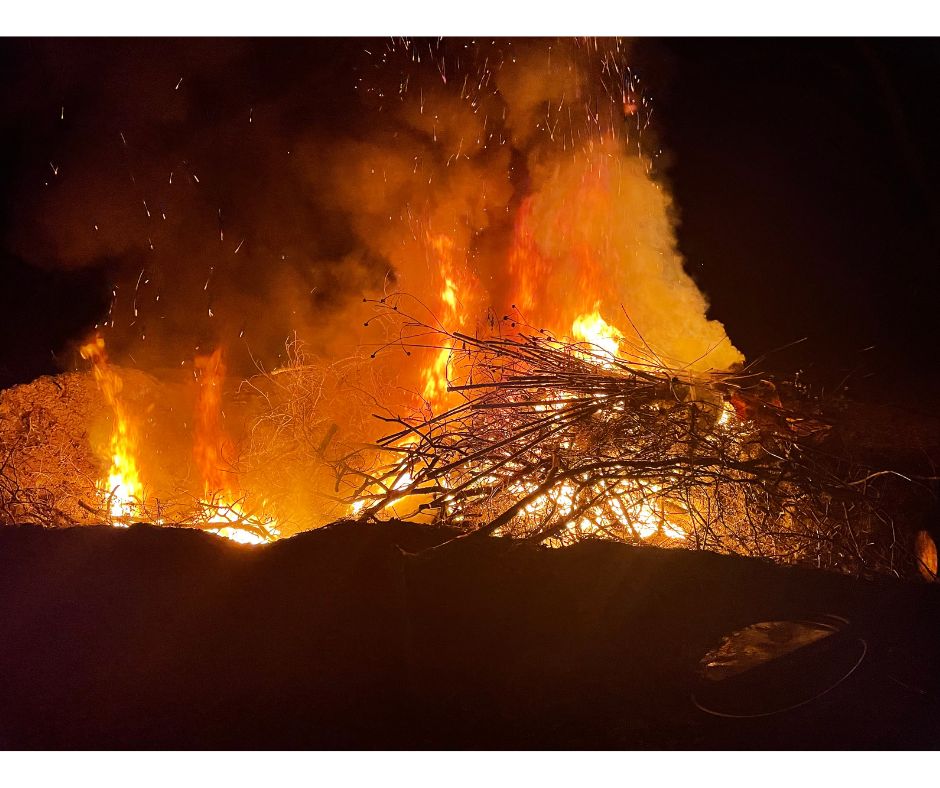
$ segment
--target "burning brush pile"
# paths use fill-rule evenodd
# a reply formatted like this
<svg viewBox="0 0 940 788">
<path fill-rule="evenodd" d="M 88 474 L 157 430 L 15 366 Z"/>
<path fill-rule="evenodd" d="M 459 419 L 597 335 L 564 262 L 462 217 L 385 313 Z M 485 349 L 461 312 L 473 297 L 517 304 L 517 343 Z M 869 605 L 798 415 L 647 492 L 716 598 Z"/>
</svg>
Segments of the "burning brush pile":
<svg viewBox="0 0 940 788">
<path fill-rule="evenodd" d="M 555 546 L 596 538 L 739 554 L 854 572 L 915 572 L 913 539 L 896 535 L 885 494 L 898 477 L 848 458 L 813 399 L 771 384 L 747 366 L 685 266 L 675 234 L 675 208 L 659 167 L 651 97 L 630 65 L 630 42 L 598 39 L 393 40 L 350 57 L 344 101 L 363 115 L 330 131 L 294 127 L 294 119 L 328 115 L 318 105 L 303 113 L 293 103 L 314 90 L 289 94 L 280 120 L 270 107 L 244 135 L 226 126 L 194 147 L 168 151 L 147 141 L 177 138 L 180 130 L 148 115 L 137 135 L 120 134 L 121 160 L 139 162 L 137 171 L 84 167 L 104 180 L 74 181 L 63 166 L 60 214 L 77 219 L 56 224 L 57 253 L 73 268 L 111 258 L 133 238 L 148 262 L 129 252 L 97 334 L 85 338 L 74 361 L 90 372 L 61 375 L 0 394 L 0 523 L 127 525 L 136 522 L 197 528 L 241 542 L 262 543 L 339 520 L 418 519 Z M 155 97 L 174 119 L 190 85 L 172 71 Z M 96 224 L 99 194 L 114 197 L 113 221 Z M 200 176 L 178 163 L 200 158 Z M 366 330 L 374 321 L 386 330 L 378 340 Z M 364 358 L 377 340 L 389 351 Z M 510 305 L 513 319 L 494 318 Z"/>
<path fill-rule="evenodd" d="M 853 572 L 894 569 L 899 562 L 893 527 L 880 505 L 878 481 L 888 474 L 856 466 L 827 449 L 828 427 L 807 397 L 783 404 L 774 384 L 749 370 L 701 373 L 672 369 L 647 346 L 627 347 L 618 331 L 602 323 L 582 340 L 561 340 L 544 331 L 527 329 L 506 317 L 512 333 L 482 339 L 404 318 L 406 331 L 399 343 L 409 350 L 435 344 L 449 353 L 452 403 L 446 410 L 392 420 L 399 428 L 382 440 L 377 462 L 352 470 L 347 463 L 339 469 L 344 482 L 355 485 L 353 507 L 360 520 L 427 518 L 489 534 L 499 534 L 559 547 L 592 537 L 739 554 Z M 384 300 L 380 307 L 401 312 Z"/>
<path fill-rule="evenodd" d="M 103 338 L 97 334 L 79 348 L 82 358 L 91 364 L 91 374 L 77 372 L 46 378 L 2 392 L 0 407 L 0 523 L 33 523 L 49 526 L 104 524 L 122 528 L 137 522 L 196 528 L 239 542 L 257 544 L 272 541 L 280 535 L 275 518 L 266 513 L 263 501 L 243 491 L 236 450 L 222 423 L 222 386 L 225 374 L 221 351 L 196 357 L 193 364 L 192 429 L 184 452 L 179 452 L 171 424 L 178 420 L 166 399 L 178 399 L 168 382 L 144 373 L 111 364 Z M 154 430 L 162 436 L 159 442 L 148 440 Z"/>
<path fill-rule="evenodd" d="M 668 363 L 641 339 L 634 344 L 596 312 L 579 316 L 566 338 L 506 316 L 479 335 L 450 330 L 405 314 L 402 295 L 373 302 L 386 326 L 398 326 L 398 337 L 385 349 L 427 358 L 425 391 L 417 407 L 373 413 L 385 435 L 375 440 L 364 425 L 338 427 L 332 416 L 338 401 L 353 402 L 363 420 L 380 402 L 351 385 L 352 371 L 370 368 L 368 360 L 351 359 L 344 365 L 322 366 L 295 341 L 288 346 L 289 364 L 241 382 L 237 396 L 248 405 L 247 440 L 233 441 L 223 420 L 224 365 L 220 351 L 194 359 L 189 457 L 164 455 L 155 462 L 144 450 L 146 425 L 168 419 L 153 404 L 167 398 L 167 384 L 141 373 L 111 365 L 100 336 L 81 346 L 92 374 L 71 373 L 7 391 L 0 402 L 4 459 L 0 481 L 0 516 L 5 523 L 34 522 L 46 525 L 101 523 L 122 527 L 137 522 L 195 528 L 240 542 L 262 544 L 289 533 L 347 517 L 369 523 L 397 519 L 447 524 L 477 535 L 500 535 L 556 547 L 591 539 L 732 553 L 855 573 L 912 571 L 914 546 L 896 532 L 887 493 L 900 475 L 852 461 L 832 438 L 833 431 L 818 402 L 794 387 L 778 387 L 750 367 L 697 371 Z M 107 412 L 108 435 L 92 442 L 87 427 L 99 420 L 102 404 Z M 177 473 L 160 479 L 156 465 Z M 307 519 L 284 517 L 290 511 L 306 512 Z"/>
</svg>

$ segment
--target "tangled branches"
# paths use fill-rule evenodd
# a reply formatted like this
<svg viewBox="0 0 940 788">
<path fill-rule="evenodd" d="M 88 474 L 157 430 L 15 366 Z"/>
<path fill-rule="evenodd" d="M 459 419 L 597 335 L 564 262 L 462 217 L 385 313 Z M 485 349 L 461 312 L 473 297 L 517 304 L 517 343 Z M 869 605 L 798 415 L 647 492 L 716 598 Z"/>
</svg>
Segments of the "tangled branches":
<svg viewBox="0 0 940 788">
<path fill-rule="evenodd" d="M 89 454 L 82 451 L 81 439 L 68 428 L 74 424 L 73 412 L 56 406 L 63 391 L 72 387 L 73 380 L 64 375 L 62 384 L 51 378 L 42 378 L 30 386 L 22 386 L 0 393 L 0 524 L 25 523 L 39 523 L 50 526 L 65 526 L 87 518 L 87 514 L 81 506 L 81 497 L 86 490 L 94 486 L 94 465 Z"/>
<path fill-rule="evenodd" d="M 877 477 L 826 449 L 828 426 L 815 416 L 807 400 L 784 407 L 772 384 L 747 373 L 694 374 L 665 367 L 648 348 L 635 348 L 628 357 L 591 344 L 564 342 L 544 332 L 522 332 L 483 339 L 430 326 L 406 316 L 402 345 L 449 348 L 453 402 L 444 411 L 387 419 L 398 428 L 379 442 L 381 452 L 375 466 L 350 480 L 354 510 L 363 521 L 391 516 L 420 517 L 464 526 L 482 535 L 496 533 L 558 546 L 598 536 L 628 542 L 690 547 L 852 571 L 892 570 L 897 556 L 893 528 L 878 506 Z"/>
<path fill-rule="evenodd" d="M 349 503 L 340 499 L 335 489 L 335 465 L 345 458 L 354 463 L 362 446 L 368 445 L 379 435 L 369 414 L 380 406 L 377 393 L 383 389 L 372 366 L 356 355 L 328 363 L 308 351 L 303 342 L 294 335 L 285 345 L 286 364 L 271 371 L 264 371 L 242 382 L 238 391 L 238 400 L 245 413 L 243 433 L 248 437 L 238 446 L 236 474 L 246 489 L 263 490 L 265 499 L 276 509 L 283 533 L 315 528 L 345 516 Z"/>
</svg>

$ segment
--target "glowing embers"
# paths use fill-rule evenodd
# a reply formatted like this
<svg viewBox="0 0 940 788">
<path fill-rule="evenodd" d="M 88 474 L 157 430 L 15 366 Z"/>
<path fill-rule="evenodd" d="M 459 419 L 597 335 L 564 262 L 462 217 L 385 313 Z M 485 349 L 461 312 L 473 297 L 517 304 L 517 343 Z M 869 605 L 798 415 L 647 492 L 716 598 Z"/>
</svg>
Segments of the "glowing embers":
<svg viewBox="0 0 940 788">
<path fill-rule="evenodd" d="M 124 526 L 140 515 L 143 493 L 137 461 L 138 440 L 136 427 L 128 411 L 123 395 L 123 380 L 109 363 L 103 338 L 96 336 L 80 348 L 81 357 L 91 362 L 95 381 L 106 402 L 113 412 L 114 420 L 109 443 L 110 462 L 106 477 L 97 483 L 98 496 L 115 526 Z"/>
<path fill-rule="evenodd" d="M 378 477 L 369 477 L 367 483 L 363 484 L 357 492 L 349 508 L 350 514 L 354 517 L 359 517 L 365 512 L 376 514 L 380 512 L 390 513 L 394 516 L 401 516 L 395 508 L 396 492 L 404 494 L 414 481 L 414 459 L 407 455 L 416 440 L 413 436 L 407 436 L 393 449 L 405 453 L 404 459 L 391 469 L 387 469 Z"/>
<path fill-rule="evenodd" d="M 205 525 L 218 526 L 205 528 L 208 532 L 242 544 L 264 544 L 277 540 L 280 535 L 276 520 L 262 513 L 253 513 L 246 510 L 241 501 L 232 501 L 221 495 L 209 496 L 199 502 Z"/>
<path fill-rule="evenodd" d="M 562 546 L 575 539 L 590 535 L 610 537 L 625 541 L 658 541 L 679 542 L 686 538 L 686 530 L 675 521 L 688 514 L 684 503 L 665 500 L 658 485 L 627 481 L 615 482 L 600 480 L 591 485 L 579 487 L 576 483 L 564 482 L 551 488 L 526 504 L 517 516 L 516 522 L 507 528 L 507 534 L 520 528 L 524 531 L 537 530 L 540 524 L 550 518 L 563 527 L 555 527 L 553 534 L 545 540 L 550 546 Z M 523 496 L 536 490 L 536 485 L 517 482 L 509 486 L 510 495 Z"/>
<path fill-rule="evenodd" d="M 718 426 L 726 428 L 731 428 L 735 426 L 741 426 L 733 405 L 728 399 L 722 402 L 721 412 L 717 422 Z"/>
</svg>

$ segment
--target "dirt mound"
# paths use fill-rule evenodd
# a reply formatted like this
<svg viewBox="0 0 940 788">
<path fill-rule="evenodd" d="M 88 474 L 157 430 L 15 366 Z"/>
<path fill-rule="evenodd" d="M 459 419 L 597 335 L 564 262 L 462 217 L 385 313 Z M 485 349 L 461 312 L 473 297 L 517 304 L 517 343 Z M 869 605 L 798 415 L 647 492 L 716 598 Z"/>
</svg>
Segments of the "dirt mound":
<svg viewBox="0 0 940 788">
<path fill-rule="evenodd" d="M 10 748 L 512 748 L 769 748 L 773 749 L 930 748 L 940 743 L 940 593 L 936 586 L 889 581 L 864 582 L 825 572 L 774 566 L 759 560 L 594 541 L 555 551 L 495 538 L 449 542 L 454 532 L 398 523 L 379 526 L 339 524 L 256 549 L 240 546 L 194 531 L 150 527 L 46 529 L 26 526 L 0 529 L 0 745 Z M 743 659 L 732 675 L 709 676 L 702 666 L 718 649 L 727 663 L 743 629 L 757 625 L 766 642 L 760 659 Z M 814 638 L 794 638 L 809 627 Z"/>
</svg>

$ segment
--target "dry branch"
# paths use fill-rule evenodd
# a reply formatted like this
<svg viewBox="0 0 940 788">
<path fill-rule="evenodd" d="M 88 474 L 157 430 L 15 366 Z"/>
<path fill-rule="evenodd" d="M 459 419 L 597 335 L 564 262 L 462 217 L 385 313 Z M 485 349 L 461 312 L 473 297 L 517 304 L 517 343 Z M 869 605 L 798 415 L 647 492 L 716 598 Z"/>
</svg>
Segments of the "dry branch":
<svg viewBox="0 0 940 788">
<path fill-rule="evenodd" d="M 516 323 L 507 335 L 481 337 L 449 332 L 412 317 L 385 298 L 378 306 L 403 323 L 397 344 L 410 353 L 420 348 L 449 349 L 452 405 L 440 413 L 423 412 L 386 420 L 398 427 L 379 442 L 376 462 L 354 476 L 339 472 L 361 521 L 412 516 L 561 546 L 586 538 L 611 538 L 632 543 L 673 545 L 770 558 L 856 572 L 895 570 L 897 549 L 890 520 L 880 507 L 878 481 L 888 472 L 856 466 L 827 447 L 827 428 L 808 398 L 782 405 L 772 384 L 752 371 L 697 374 L 664 366 L 643 344 L 614 359 L 596 347 L 568 342 Z"/>
</svg>

